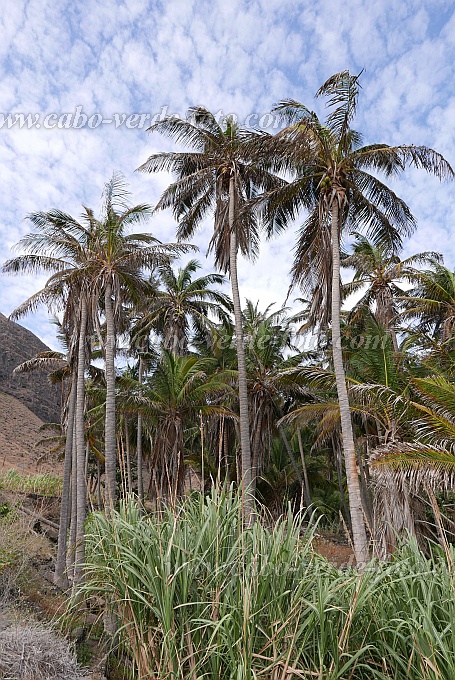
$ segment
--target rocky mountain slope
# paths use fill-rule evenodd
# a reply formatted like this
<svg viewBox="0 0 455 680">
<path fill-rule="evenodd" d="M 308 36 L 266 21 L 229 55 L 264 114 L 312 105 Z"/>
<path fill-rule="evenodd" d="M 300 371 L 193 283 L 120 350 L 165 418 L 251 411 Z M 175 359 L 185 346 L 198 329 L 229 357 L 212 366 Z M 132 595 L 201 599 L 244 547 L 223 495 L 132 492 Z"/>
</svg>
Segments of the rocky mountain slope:
<svg viewBox="0 0 455 680">
<path fill-rule="evenodd" d="M 0 391 L 16 398 L 42 421 L 49 422 L 60 422 L 60 392 L 58 386 L 50 386 L 45 372 L 38 371 L 26 374 L 13 374 L 13 370 L 16 366 L 49 348 L 30 331 L 8 319 L 0 312 Z M 0 411 L 0 423 L 4 414 Z"/>
<path fill-rule="evenodd" d="M 35 446 L 38 441 L 50 434 L 39 430 L 44 423 L 15 397 L 0 392 L 0 475 L 10 469 L 14 469 L 23 474 L 31 474 L 49 472 L 60 475 L 62 464 L 56 461 L 55 456 L 44 458 L 38 466 L 38 462 L 49 449 L 44 446 Z"/>
</svg>

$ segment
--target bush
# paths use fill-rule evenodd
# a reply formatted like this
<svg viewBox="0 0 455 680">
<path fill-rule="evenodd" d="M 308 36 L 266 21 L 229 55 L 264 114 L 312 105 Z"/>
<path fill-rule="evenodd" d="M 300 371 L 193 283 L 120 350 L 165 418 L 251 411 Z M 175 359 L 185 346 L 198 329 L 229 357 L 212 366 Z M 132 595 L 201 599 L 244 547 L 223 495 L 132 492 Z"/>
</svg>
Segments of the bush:
<svg viewBox="0 0 455 680">
<path fill-rule="evenodd" d="M 81 680 L 82 676 L 79 671 L 73 652 L 67 641 L 56 636 L 47 628 L 35 625 L 19 625 L 10 627 L 0 632 L 0 678 L 11 680 Z"/>
<path fill-rule="evenodd" d="M 104 597 L 120 619 L 122 640 L 135 662 L 139 678 L 178 679 L 216 678 L 233 679 L 313 677 L 328 680 L 386 678 L 417 680 L 455 677 L 455 604 L 451 558 L 437 552 L 430 561 L 421 555 L 413 542 L 404 548 L 391 563 L 373 564 L 361 574 L 353 569 L 340 571 L 311 550 L 311 533 L 302 538 L 302 522 L 288 514 L 270 530 L 258 523 L 242 529 L 239 499 L 230 491 L 217 495 L 214 490 L 211 497 L 196 496 L 183 502 L 175 515 L 169 508 L 160 515 L 145 517 L 131 500 L 109 518 L 97 513 L 88 528 L 86 578 L 79 592 L 87 597 Z"/>
</svg>

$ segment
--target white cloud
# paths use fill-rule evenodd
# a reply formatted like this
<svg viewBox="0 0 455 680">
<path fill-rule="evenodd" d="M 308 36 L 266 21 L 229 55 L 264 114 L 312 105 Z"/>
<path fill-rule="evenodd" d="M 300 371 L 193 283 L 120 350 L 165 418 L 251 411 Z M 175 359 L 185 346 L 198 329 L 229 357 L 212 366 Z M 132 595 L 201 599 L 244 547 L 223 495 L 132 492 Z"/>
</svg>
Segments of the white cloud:
<svg viewBox="0 0 455 680">
<path fill-rule="evenodd" d="M 308 3 L 285 0 L 186 1 L 113 0 L 104 3 L 37 0 L 7 0 L 0 19 L 2 42 L 0 46 L 0 112 L 61 113 L 73 111 L 80 104 L 88 115 L 100 111 L 106 118 L 116 113 L 157 113 L 163 105 L 183 115 L 189 105 L 200 104 L 244 117 L 249 113 L 265 113 L 278 100 L 293 96 L 323 112 L 322 102 L 313 102 L 313 93 L 330 74 L 346 68 L 359 72 L 365 66 L 357 123 L 366 140 L 431 145 L 455 161 L 455 94 L 452 82 L 452 66 L 455 55 L 455 15 L 448 0 L 416 0 L 372 2 L 355 0 L 340 7 L 336 0 Z M 170 178 L 134 174 L 134 169 L 156 150 L 171 148 L 166 140 L 135 130 L 105 125 L 93 130 L 0 130 L 0 178 L 3 198 L 0 208 L 0 260 L 11 257 L 10 247 L 30 228 L 23 219 L 28 212 L 58 207 L 78 216 L 82 203 L 98 208 L 101 189 L 114 170 L 121 170 L 131 183 L 134 200 L 154 203 Z M 414 171 L 395 185 L 420 221 L 419 230 L 406 245 L 406 253 L 437 248 L 446 252 L 446 263 L 455 266 L 452 212 L 454 189 Z M 275 241 L 263 244 L 257 264 L 239 263 L 243 296 L 266 303 L 282 302 L 286 294 L 295 232 L 290 230 Z M 43 282 L 32 278 L 1 278 L 0 283 L 0 311 L 7 314 Z M 174 240 L 175 228 L 171 214 L 156 215 L 149 228 L 163 240 Z M 53 331 L 43 313 L 27 320 L 27 324 L 52 344 Z M 211 233 L 210 223 L 194 237 L 203 255 Z"/>
</svg>

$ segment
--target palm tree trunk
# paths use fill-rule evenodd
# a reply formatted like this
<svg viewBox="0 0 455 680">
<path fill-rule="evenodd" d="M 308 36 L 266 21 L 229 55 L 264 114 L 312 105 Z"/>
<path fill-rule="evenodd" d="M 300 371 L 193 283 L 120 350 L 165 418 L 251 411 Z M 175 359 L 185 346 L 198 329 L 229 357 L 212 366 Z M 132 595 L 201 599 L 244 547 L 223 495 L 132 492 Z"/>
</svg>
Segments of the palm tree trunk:
<svg viewBox="0 0 455 680">
<path fill-rule="evenodd" d="M 74 578 L 74 584 L 78 582 L 81 574 L 85 555 L 85 545 L 84 526 L 86 518 L 86 498 L 85 459 L 86 455 L 85 444 L 84 418 L 85 410 L 85 370 L 86 336 L 88 314 L 87 301 L 82 293 L 81 302 L 81 313 L 78 344 L 77 381 L 76 407 L 75 428 L 76 435 L 77 485 L 76 493 L 77 505 L 76 530 L 76 544 Z"/>
<path fill-rule="evenodd" d="M 137 443 L 136 447 L 137 451 L 137 485 L 139 502 L 142 505 L 144 501 L 143 471 L 142 466 L 143 466 L 142 443 L 142 414 L 138 412 L 137 421 Z M 143 360 L 141 356 L 139 359 L 138 378 L 139 385 L 142 385 L 143 377 Z"/>
<path fill-rule="evenodd" d="M 332 329 L 332 345 L 334 369 L 339 403 L 343 448 L 349 497 L 349 502 L 352 526 L 353 540 L 356 560 L 359 565 L 364 565 L 368 559 L 368 544 L 363 514 L 354 440 L 350 408 L 343 362 L 341 339 L 340 314 L 340 258 L 339 235 L 339 205 L 338 198 L 335 194 L 332 200 L 331 209 L 332 270 L 332 307 L 331 311 Z"/>
<path fill-rule="evenodd" d="M 74 579 L 74 564 L 75 556 L 76 534 L 77 508 L 77 457 L 76 434 L 76 429 L 74 424 L 73 434 L 72 455 L 71 480 L 71 509 L 70 524 L 69 541 L 67 553 L 67 574 L 71 574 Z"/>
<path fill-rule="evenodd" d="M 54 584 L 61 589 L 67 589 L 69 584 L 66 569 L 66 558 L 67 538 L 70 514 L 70 497 L 73 437 L 76 402 L 76 372 L 73 368 L 71 379 L 71 386 L 68 405 L 64 465 L 63 484 L 59 528 L 57 554 L 54 578 Z"/>
<path fill-rule="evenodd" d="M 303 489 L 305 504 L 307 508 L 311 505 L 311 497 L 308 476 L 303 445 L 302 440 L 300 429 L 298 429 L 297 434 L 299 449 L 301 459 L 303 475 L 304 482 Z"/>
<path fill-rule="evenodd" d="M 254 507 L 250 488 L 252 480 L 251 457 L 249 423 L 247 381 L 246 362 L 243 334 L 241 307 L 237 272 L 237 256 L 238 250 L 235 226 L 235 179 L 233 173 L 230 178 L 229 191 L 229 218 L 230 240 L 230 276 L 233 300 L 238 370 L 239 404 L 240 418 L 239 422 L 240 430 L 241 455 L 243 502 L 243 509 L 244 517 L 247 523 L 251 522 Z"/>
<path fill-rule="evenodd" d="M 202 495 L 206 494 L 205 493 L 205 461 L 204 438 L 204 432 L 202 414 L 203 413 L 199 412 L 200 422 L 201 449 L 201 467 L 202 489 Z"/>
<path fill-rule="evenodd" d="M 100 462 L 97 457 L 97 463 L 96 482 L 96 486 L 97 502 L 98 510 L 102 509 L 101 485 L 101 467 Z"/>
<path fill-rule="evenodd" d="M 378 294 L 376 297 L 376 315 L 379 321 L 384 327 L 388 333 L 391 339 L 393 350 L 397 354 L 399 350 L 397 337 L 393 322 L 394 313 L 393 312 L 393 299 L 390 291 L 386 289 Z"/>
<path fill-rule="evenodd" d="M 393 349 L 396 354 L 398 354 L 399 350 L 397 335 L 395 330 L 392 325 L 389 327 L 389 331 L 392 343 Z"/>
<path fill-rule="evenodd" d="M 89 476 L 88 471 L 89 473 L 89 468 L 90 448 L 90 443 L 88 439 L 85 446 L 85 455 L 84 472 L 86 483 L 87 485 L 87 480 Z M 90 489 L 90 484 L 89 486 L 89 491 Z"/>
<path fill-rule="evenodd" d="M 107 507 L 110 512 L 114 509 L 116 500 L 116 476 L 117 462 L 116 439 L 116 416 L 115 393 L 115 343 L 116 345 L 114 318 L 112 302 L 112 287 L 109 281 L 105 289 L 105 308 L 106 330 L 105 361 L 106 391 L 105 436 L 105 469 L 107 493 Z M 111 612 L 110 603 L 106 602 L 103 620 L 105 632 L 114 637 L 118 627 L 115 613 Z"/>
<path fill-rule="evenodd" d="M 303 485 L 303 480 L 294 455 L 282 425 L 279 425 L 279 431 L 287 452 L 288 454 L 295 472 L 298 480 L 301 486 Z"/>
<path fill-rule="evenodd" d="M 118 464 L 120 475 L 120 496 L 125 498 L 127 494 L 126 469 L 125 458 L 125 450 L 124 437 L 120 426 L 120 430 L 117 437 L 116 442 L 116 449 L 118 453 Z"/>
<path fill-rule="evenodd" d="M 105 291 L 106 344 L 105 349 L 106 396 L 105 433 L 105 462 L 107 493 L 107 505 L 110 509 L 114 508 L 116 500 L 116 418 L 115 391 L 115 333 L 114 318 L 112 302 L 112 288 L 110 283 L 107 283 Z"/>
<path fill-rule="evenodd" d="M 129 435 L 129 429 L 127 420 L 125 418 L 125 443 L 126 461 L 126 465 L 127 485 L 128 493 L 131 494 L 133 489 L 132 488 L 131 458 L 130 446 Z"/>
<path fill-rule="evenodd" d="M 256 491 L 257 481 L 257 477 L 259 469 L 259 454 L 261 443 L 260 441 L 261 437 L 261 430 L 259 426 L 254 427 L 254 422 L 251 426 L 250 432 L 254 430 L 253 441 L 253 449 L 251 455 L 251 474 L 252 478 L 251 485 L 251 493 L 254 497 Z"/>
<path fill-rule="evenodd" d="M 332 438 L 332 446 L 335 458 L 335 464 L 337 476 L 338 487 L 340 496 L 341 512 L 347 527 L 350 533 L 352 528 L 350 514 L 348 506 L 346 502 L 346 495 L 344 490 L 343 477 L 343 469 L 342 452 L 335 438 Z"/>
<path fill-rule="evenodd" d="M 371 487 L 368 482 L 366 470 L 366 460 L 364 452 L 359 450 L 358 449 L 357 454 L 358 467 L 360 475 L 360 484 L 363 508 L 364 510 L 364 516 L 365 522 L 370 533 L 372 532 L 373 522 L 373 499 Z"/>
</svg>

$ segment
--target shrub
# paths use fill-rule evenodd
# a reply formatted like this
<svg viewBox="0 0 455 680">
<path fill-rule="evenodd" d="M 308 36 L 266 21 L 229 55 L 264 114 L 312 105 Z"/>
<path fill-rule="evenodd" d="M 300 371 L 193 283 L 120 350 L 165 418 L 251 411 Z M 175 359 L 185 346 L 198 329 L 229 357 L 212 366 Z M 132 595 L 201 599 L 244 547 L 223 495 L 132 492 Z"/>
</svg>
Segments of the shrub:
<svg viewBox="0 0 455 680">
<path fill-rule="evenodd" d="M 49 629 L 42 626 L 32 625 L 14 625 L 0 632 L 0 678 L 27 680 L 81 680 L 82 676 L 79 671 L 74 655 L 67 641 L 58 637 Z"/>
</svg>

